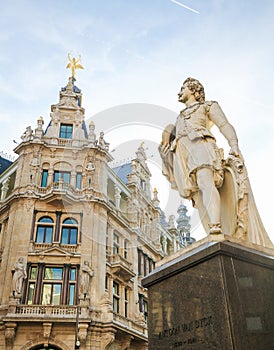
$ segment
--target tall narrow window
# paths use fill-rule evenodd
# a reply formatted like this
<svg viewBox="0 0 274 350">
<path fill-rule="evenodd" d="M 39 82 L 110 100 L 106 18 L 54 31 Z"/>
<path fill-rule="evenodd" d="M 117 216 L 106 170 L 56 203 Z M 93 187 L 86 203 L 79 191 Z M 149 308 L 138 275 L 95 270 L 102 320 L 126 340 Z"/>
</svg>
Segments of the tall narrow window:
<svg viewBox="0 0 274 350">
<path fill-rule="evenodd" d="M 117 282 L 113 282 L 113 310 L 114 312 L 119 313 L 119 302 L 120 298 L 119 293 L 119 284 Z"/>
<path fill-rule="evenodd" d="M 140 312 L 144 312 L 144 295 L 140 293 L 138 294 L 139 310 Z"/>
<path fill-rule="evenodd" d="M 106 256 L 109 257 L 107 256 L 111 255 L 111 253 L 109 243 L 109 233 L 110 227 L 109 229 L 109 224 L 107 224 L 106 233 Z"/>
<path fill-rule="evenodd" d="M 124 258 L 127 259 L 128 257 L 128 242 L 125 238 L 124 243 Z"/>
<path fill-rule="evenodd" d="M 50 243 L 52 242 L 53 232 L 53 220 L 49 217 L 41 217 L 38 222 L 36 236 L 36 240 L 34 240 L 38 243 Z"/>
<path fill-rule="evenodd" d="M 37 275 L 37 266 L 32 266 L 29 273 L 29 281 L 27 295 L 27 304 L 32 305 L 34 301 L 34 297 L 35 287 Z"/>
<path fill-rule="evenodd" d="M 78 223 L 75 219 L 69 218 L 63 221 L 61 233 L 61 244 L 77 244 L 78 228 Z"/>
<path fill-rule="evenodd" d="M 150 258 L 149 259 L 149 273 L 153 271 L 155 267 L 155 265 L 154 261 Z"/>
<path fill-rule="evenodd" d="M 47 187 L 48 171 L 49 170 L 43 170 L 42 175 L 41 183 L 41 187 Z"/>
<path fill-rule="evenodd" d="M 146 323 L 148 319 L 148 304 L 147 299 L 146 301 L 144 298 L 143 303 L 144 316 Z"/>
<path fill-rule="evenodd" d="M 69 124 L 61 124 L 60 127 L 60 132 L 59 137 L 61 138 L 68 139 L 72 139 L 73 125 Z"/>
<path fill-rule="evenodd" d="M 68 303 L 69 305 L 73 305 L 76 304 L 76 268 L 72 268 L 70 269 L 69 280 L 69 288 Z"/>
<path fill-rule="evenodd" d="M 109 279 L 107 274 L 105 277 L 105 290 L 108 290 L 109 289 L 108 284 L 109 286 Z"/>
<path fill-rule="evenodd" d="M 127 317 L 128 317 L 128 313 L 129 297 L 129 292 L 128 288 L 125 288 L 124 291 L 124 314 L 125 312 L 124 316 Z"/>
<path fill-rule="evenodd" d="M 143 254 L 142 250 L 138 249 L 138 274 L 139 276 L 143 276 Z"/>
<path fill-rule="evenodd" d="M 76 174 L 76 187 L 77 189 L 81 189 L 82 187 L 82 173 L 78 172 Z"/>
<path fill-rule="evenodd" d="M 42 304 L 45 305 L 60 305 L 61 295 L 62 291 L 63 277 L 63 268 L 57 267 L 46 267 L 44 271 L 44 276 L 42 292 Z"/>
<path fill-rule="evenodd" d="M 68 183 L 69 185 L 70 181 L 71 172 L 70 174 L 70 172 L 60 171 L 54 171 L 54 182 L 58 182 L 59 179 L 61 179 L 65 182 L 63 183 Z"/>
<path fill-rule="evenodd" d="M 146 276 L 148 272 L 148 268 L 147 270 L 148 264 L 148 256 L 145 254 L 144 253 L 143 260 L 144 261 L 143 270 L 144 276 Z"/>
<path fill-rule="evenodd" d="M 119 241 L 119 237 L 115 232 L 113 235 L 113 255 L 119 254 L 119 247 L 120 249 Z"/>
<path fill-rule="evenodd" d="M 146 181 L 142 179 L 141 178 L 140 183 L 142 190 L 144 190 L 145 192 L 146 188 Z"/>
</svg>

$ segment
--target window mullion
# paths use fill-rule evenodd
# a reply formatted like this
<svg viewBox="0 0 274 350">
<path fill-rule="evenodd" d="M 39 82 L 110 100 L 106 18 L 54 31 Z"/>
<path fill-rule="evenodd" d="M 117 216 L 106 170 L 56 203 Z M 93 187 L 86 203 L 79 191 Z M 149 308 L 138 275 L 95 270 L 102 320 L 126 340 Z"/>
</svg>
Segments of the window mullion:
<svg viewBox="0 0 274 350">
<path fill-rule="evenodd" d="M 56 222 L 55 231 L 54 238 L 54 242 L 59 242 L 60 225 L 60 223 L 62 212 L 58 211 L 56 211 Z"/>
<path fill-rule="evenodd" d="M 61 304 L 68 304 L 67 300 L 68 298 L 69 279 L 69 275 L 71 264 L 64 264 L 64 268 L 65 268 L 64 272 L 63 281 L 63 286 L 61 298 Z"/>
<path fill-rule="evenodd" d="M 40 303 L 41 295 L 42 282 L 43 278 L 44 266 L 46 264 L 42 263 L 38 263 L 37 281 L 36 284 L 34 299 L 34 304 L 38 304 Z"/>
</svg>

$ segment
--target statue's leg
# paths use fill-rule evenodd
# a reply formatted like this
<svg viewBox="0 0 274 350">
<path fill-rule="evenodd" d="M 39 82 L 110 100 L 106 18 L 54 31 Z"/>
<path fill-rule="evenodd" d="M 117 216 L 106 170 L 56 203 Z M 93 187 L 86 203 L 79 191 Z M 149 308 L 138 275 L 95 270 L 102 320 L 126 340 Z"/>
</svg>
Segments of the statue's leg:
<svg viewBox="0 0 274 350">
<path fill-rule="evenodd" d="M 201 191 L 203 204 L 205 209 L 207 212 L 210 222 L 209 227 L 210 225 L 210 233 L 221 233 L 221 228 L 220 224 L 221 220 L 220 196 L 214 182 L 214 175 L 212 169 L 205 167 L 197 170 L 196 176 L 197 178 L 197 184 L 200 191 Z"/>
</svg>

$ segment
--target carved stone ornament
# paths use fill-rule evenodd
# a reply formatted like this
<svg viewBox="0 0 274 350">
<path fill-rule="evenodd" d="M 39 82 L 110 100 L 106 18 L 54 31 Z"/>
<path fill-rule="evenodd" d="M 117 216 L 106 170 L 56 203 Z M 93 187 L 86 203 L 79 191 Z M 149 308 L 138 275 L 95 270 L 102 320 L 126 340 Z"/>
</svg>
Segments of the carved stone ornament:
<svg viewBox="0 0 274 350">
<path fill-rule="evenodd" d="M 128 335 L 130 336 L 126 336 L 122 339 L 124 340 L 120 340 L 120 349 L 123 350 L 128 350 L 130 349 L 130 345 L 132 341 L 134 338 L 135 337 Z"/>
<path fill-rule="evenodd" d="M 23 142 L 27 142 L 33 140 L 33 129 L 32 131 L 31 126 L 28 126 L 26 129 L 26 130 L 21 137 L 21 138 Z"/>
<path fill-rule="evenodd" d="M 78 326 L 78 337 L 80 341 L 82 347 L 84 348 L 86 344 L 87 337 L 87 333 L 89 325 L 86 323 L 80 323 Z"/>
<path fill-rule="evenodd" d="M 58 105 L 58 107 L 64 107 L 69 109 L 72 108 L 78 108 L 78 106 L 77 101 L 75 96 L 62 96 L 60 101 Z"/>
<path fill-rule="evenodd" d="M 47 349 L 48 345 L 50 336 L 51 335 L 52 323 L 43 323 L 43 333 L 44 341 L 44 345 Z"/>
<path fill-rule="evenodd" d="M 106 350 L 108 346 L 112 344 L 114 342 L 115 338 L 115 334 L 114 332 L 112 333 L 109 331 L 108 333 L 104 334 L 101 335 L 101 348 L 99 349 L 104 350 Z"/>
<path fill-rule="evenodd" d="M 15 338 L 16 332 L 17 323 L 7 322 L 5 325 L 5 337 L 6 345 L 7 349 L 12 349 Z"/>
</svg>

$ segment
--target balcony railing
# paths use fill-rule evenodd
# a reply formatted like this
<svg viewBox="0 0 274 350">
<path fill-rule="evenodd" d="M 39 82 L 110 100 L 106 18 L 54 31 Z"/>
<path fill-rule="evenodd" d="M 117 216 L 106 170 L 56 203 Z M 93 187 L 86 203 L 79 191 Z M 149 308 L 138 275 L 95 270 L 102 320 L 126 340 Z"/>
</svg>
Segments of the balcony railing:
<svg viewBox="0 0 274 350">
<path fill-rule="evenodd" d="M 47 315 L 66 316 L 71 316 L 75 317 L 77 314 L 77 306 L 73 306 L 51 305 L 17 305 L 16 307 L 15 314 L 18 314 L 26 316 L 32 316 Z"/>
<path fill-rule="evenodd" d="M 143 321 L 142 323 L 144 324 L 140 324 L 134 321 L 116 313 L 113 313 L 113 321 L 121 326 L 125 327 L 127 329 L 133 329 L 138 332 L 140 333 L 147 334 L 147 327 L 145 322 Z"/>
<path fill-rule="evenodd" d="M 119 254 L 113 254 L 115 255 L 110 255 L 108 256 L 108 260 L 114 273 L 115 273 L 123 277 L 124 278 L 129 280 L 131 278 L 135 276 L 135 274 L 132 267 L 132 263 Z"/>
</svg>

